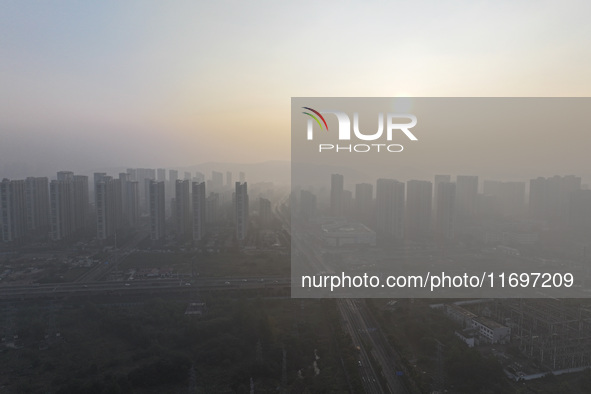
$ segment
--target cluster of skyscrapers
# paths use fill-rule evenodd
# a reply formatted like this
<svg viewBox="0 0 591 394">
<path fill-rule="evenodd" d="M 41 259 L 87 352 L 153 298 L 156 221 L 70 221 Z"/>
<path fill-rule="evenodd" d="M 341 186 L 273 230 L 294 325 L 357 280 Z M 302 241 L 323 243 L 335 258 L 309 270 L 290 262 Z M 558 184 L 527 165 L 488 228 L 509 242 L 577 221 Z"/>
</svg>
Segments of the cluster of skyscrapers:
<svg viewBox="0 0 591 394">
<path fill-rule="evenodd" d="M 18 242 L 30 236 L 41 236 L 49 234 L 51 239 L 58 240 L 66 238 L 75 232 L 87 226 L 89 222 L 88 187 L 88 177 L 80 175 L 75 175 L 71 172 L 63 171 L 57 173 L 57 179 L 50 182 L 47 177 L 29 177 L 24 180 L 13 180 L 3 179 L 0 183 L 0 233 L 2 242 Z"/>
<path fill-rule="evenodd" d="M 232 195 L 232 173 L 227 171 L 225 186 L 222 173 L 213 171 L 211 179 L 206 181 L 204 175 L 197 172 L 193 178 L 191 173 L 185 172 L 183 180 L 178 179 L 178 171 L 170 169 L 168 181 L 165 169 L 151 169 L 137 168 L 128 170 L 115 178 L 104 173 L 94 173 L 91 193 L 88 177 L 65 171 L 57 172 L 57 179 L 49 181 L 46 177 L 30 177 L 24 180 L 11 180 L 5 179 L 0 182 L 0 233 L 2 242 L 18 242 L 30 239 L 49 239 L 57 241 L 70 239 L 81 231 L 90 231 L 96 224 L 96 238 L 101 241 L 116 240 L 117 231 L 138 227 L 141 218 L 149 218 L 151 240 L 163 240 L 166 235 L 166 221 L 170 216 L 177 238 L 185 240 L 200 240 L 204 238 L 206 226 L 215 225 L 224 218 L 223 211 L 224 203 L 232 198 L 237 240 L 246 239 L 249 224 L 248 195 L 245 175 L 241 172 Z M 206 196 L 206 188 L 212 191 Z"/>
<path fill-rule="evenodd" d="M 31 178 L 24 180 L 12 180 L 5 179 L 0 182 L 0 231 L 2 242 L 11 242 L 23 237 L 27 234 L 39 231 L 47 231 L 49 227 L 49 191 L 47 178 Z"/>
<path fill-rule="evenodd" d="M 375 230 L 377 244 L 389 244 L 404 240 L 421 241 L 431 239 L 444 241 L 453 239 L 459 229 L 467 232 L 477 219 L 506 217 L 542 221 L 549 224 L 566 223 L 579 229 L 591 229 L 591 190 L 582 190 L 580 176 L 560 176 L 532 179 L 529 183 L 529 194 L 526 193 L 526 182 L 484 181 L 480 193 L 478 176 L 457 176 L 453 182 L 451 175 L 435 175 L 433 182 L 422 180 L 410 180 L 404 183 L 393 179 L 378 179 L 375 184 L 375 199 L 373 184 L 367 183 L 356 184 L 354 198 L 352 192 L 344 189 L 344 175 L 332 174 L 329 201 L 326 213 L 332 216 L 358 221 Z M 317 196 L 309 190 L 302 190 L 299 195 L 299 211 L 303 219 L 308 220 L 317 216 Z"/>
</svg>

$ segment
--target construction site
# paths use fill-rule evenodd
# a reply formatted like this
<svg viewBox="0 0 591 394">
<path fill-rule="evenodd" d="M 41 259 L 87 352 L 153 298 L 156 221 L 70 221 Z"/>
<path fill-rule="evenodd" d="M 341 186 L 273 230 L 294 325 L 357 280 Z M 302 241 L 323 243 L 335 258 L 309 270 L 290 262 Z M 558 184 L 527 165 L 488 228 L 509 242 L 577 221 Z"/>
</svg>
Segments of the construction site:
<svg viewBox="0 0 591 394">
<path fill-rule="evenodd" d="M 526 356 L 542 370 L 551 371 L 557 374 L 585 369 L 591 366 L 591 301 L 574 299 L 505 299 L 496 301 L 484 308 L 494 320 L 502 323 L 511 328 L 511 343 L 519 348 L 520 352 Z"/>
</svg>

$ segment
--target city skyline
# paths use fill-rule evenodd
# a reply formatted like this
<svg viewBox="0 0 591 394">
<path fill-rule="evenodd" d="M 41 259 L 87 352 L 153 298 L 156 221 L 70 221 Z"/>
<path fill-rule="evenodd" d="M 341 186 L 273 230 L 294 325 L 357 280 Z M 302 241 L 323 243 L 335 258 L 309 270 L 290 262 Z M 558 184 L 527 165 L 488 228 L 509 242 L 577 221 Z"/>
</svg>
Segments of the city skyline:
<svg viewBox="0 0 591 394">
<path fill-rule="evenodd" d="M 5 0 L 0 4 L 0 385 L 7 392 L 188 392 L 491 393 L 588 393 L 591 377 L 591 169 L 588 165 L 591 142 L 591 3 L 585 0 L 499 1 L 299 1 L 146 1 L 54 2 Z"/>
<path fill-rule="evenodd" d="M 60 171 L 50 183 L 48 177 L 30 177 L 12 180 L 5 178 L 0 181 L 0 243 L 19 245 L 41 240 L 67 241 L 90 232 L 95 234 L 97 242 L 117 244 L 117 234 L 126 234 L 132 229 L 141 228 L 143 219 L 149 218 L 150 240 L 162 243 L 171 232 L 179 242 L 202 241 L 206 236 L 209 225 L 217 226 L 229 218 L 228 211 L 233 211 L 236 239 L 241 242 L 247 238 L 250 226 L 249 199 L 245 172 L 240 172 L 235 185 L 230 184 L 234 174 L 228 170 L 225 175 L 217 171 L 212 171 L 210 180 L 202 173 L 185 172 L 185 180 L 179 180 L 177 170 L 171 170 L 166 180 L 166 169 L 127 168 L 126 172 L 120 172 L 117 178 L 98 171 L 93 174 L 93 183 L 89 184 L 89 176 L 77 175 L 70 171 Z M 272 199 L 273 182 L 262 182 L 253 186 L 260 199 L 260 223 L 267 228 L 272 224 L 271 200 L 261 197 L 265 195 Z"/>
</svg>

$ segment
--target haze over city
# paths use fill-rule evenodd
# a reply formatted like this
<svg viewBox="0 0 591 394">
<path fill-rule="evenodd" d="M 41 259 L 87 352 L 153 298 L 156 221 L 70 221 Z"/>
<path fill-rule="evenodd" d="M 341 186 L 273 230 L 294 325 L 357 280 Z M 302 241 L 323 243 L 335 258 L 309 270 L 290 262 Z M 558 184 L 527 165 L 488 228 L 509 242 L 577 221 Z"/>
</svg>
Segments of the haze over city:
<svg viewBox="0 0 591 394">
<path fill-rule="evenodd" d="M 328 1 L 324 2 L 156 1 L 46 2 L 5 0 L 0 7 L 0 391 L 20 393 L 330 393 L 586 394 L 591 386 L 591 170 L 589 166 L 591 87 L 591 4 L 587 1 Z"/>
<path fill-rule="evenodd" d="M 209 162 L 248 163 L 290 159 L 290 97 L 303 96 L 587 96 L 591 86 L 588 71 L 591 61 L 589 36 L 588 3 L 582 1 L 529 3 L 496 2 L 493 9 L 488 2 L 475 3 L 422 1 L 411 4 L 381 3 L 365 4 L 349 2 L 335 10 L 334 3 L 303 2 L 281 5 L 269 2 L 256 8 L 241 2 L 192 3 L 120 2 L 85 3 L 69 2 L 34 4 L 4 1 L 0 18 L 0 55 L 3 59 L 0 76 L 0 175 L 9 177 L 48 176 L 62 169 L 88 173 L 100 168 L 151 167 L 180 167 Z M 563 130 L 551 140 L 572 158 L 577 157 L 590 140 L 577 130 Z M 573 173 L 576 168 L 555 168 L 560 174 Z M 538 137 L 521 135 L 519 139 L 540 142 Z M 473 162 L 472 169 L 476 174 L 486 173 Z M 450 163 L 449 172 L 458 172 L 458 164 Z M 523 176 L 553 175 L 548 171 Z M 476 143 L 480 137 L 476 130 L 471 137 Z M 504 159 L 504 166 L 517 165 Z"/>
</svg>

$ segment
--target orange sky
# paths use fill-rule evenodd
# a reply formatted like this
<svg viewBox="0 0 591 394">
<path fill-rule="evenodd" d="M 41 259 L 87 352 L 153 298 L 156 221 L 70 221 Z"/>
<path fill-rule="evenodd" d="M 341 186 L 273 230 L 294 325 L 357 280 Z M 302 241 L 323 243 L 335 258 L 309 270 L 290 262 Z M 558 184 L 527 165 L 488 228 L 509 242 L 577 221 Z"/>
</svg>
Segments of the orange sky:
<svg viewBox="0 0 591 394">
<path fill-rule="evenodd" d="M 306 96 L 588 96 L 591 91 L 591 27 L 587 20 L 591 7 L 587 1 L 514 1 L 320 2 L 222 1 L 213 3 L 176 1 L 171 4 L 160 2 L 76 2 L 44 3 L 5 1 L 0 24 L 0 166 L 21 161 L 36 163 L 36 168 L 85 169 L 100 166 L 179 166 L 211 161 L 252 162 L 290 158 L 290 98 Z"/>
</svg>

